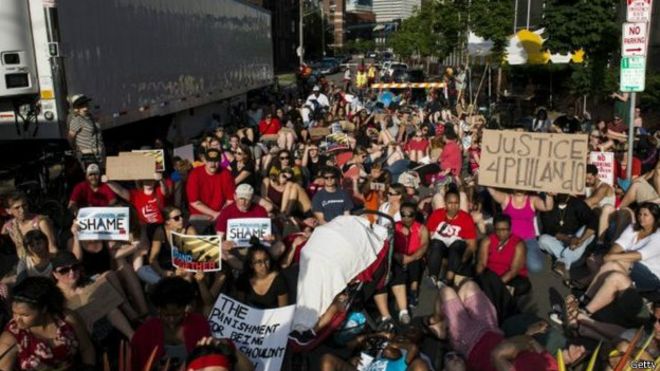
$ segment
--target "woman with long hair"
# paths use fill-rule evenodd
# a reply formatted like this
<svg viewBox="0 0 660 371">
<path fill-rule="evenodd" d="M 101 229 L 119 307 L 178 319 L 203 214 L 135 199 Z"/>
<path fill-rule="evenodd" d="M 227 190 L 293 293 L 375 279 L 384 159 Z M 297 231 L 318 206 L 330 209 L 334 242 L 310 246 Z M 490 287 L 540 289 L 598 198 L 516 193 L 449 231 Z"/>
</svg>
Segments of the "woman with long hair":
<svg viewBox="0 0 660 371">
<path fill-rule="evenodd" d="M 271 309 L 281 307 L 288 305 L 288 293 L 286 283 L 284 278 L 276 269 L 277 267 L 267 249 L 260 245 L 249 248 L 247 259 L 248 265 L 245 273 L 246 279 L 240 281 L 244 283 L 239 288 L 239 297 L 242 302 L 253 307 L 264 309 Z"/>
<path fill-rule="evenodd" d="M 40 277 L 28 277 L 12 289 L 12 306 L 13 318 L 8 324 L 0 336 L 0 354 L 6 354 L 0 360 L 0 369 L 11 370 L 15 368 L 23 370 L 58 369 L 95 370 L 95 351 L 86 329 L 76 314 L 64 308 L 65 298 L 61 291 L 50 278 Z"/>
</svg>

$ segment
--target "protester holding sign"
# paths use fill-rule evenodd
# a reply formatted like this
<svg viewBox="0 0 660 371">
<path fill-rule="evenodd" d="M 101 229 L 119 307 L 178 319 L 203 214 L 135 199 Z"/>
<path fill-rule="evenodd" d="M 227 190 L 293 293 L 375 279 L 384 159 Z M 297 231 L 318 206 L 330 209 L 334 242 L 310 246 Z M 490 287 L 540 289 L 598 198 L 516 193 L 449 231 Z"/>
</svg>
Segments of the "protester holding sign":
<svg viewBox="0 0 660 371">
<path fill-rule="evenodd" d="M 226 207 L 221 213 L 216 222 L 216 232 L 222 240 L 223 255 L 223 259 L 233 266 L 238 267 L 242 266 L 242 262 L 234 255 L 229 252 L 236 247 L 246 247 L 246 245 L 237 241 L 249 241 L 251 236 L 255 236 L 259 240 L 270 243 L 270 251 L 273 256 L 279 257 L 284 252 L 284 245 L 280 242 L 275 243 L 276 239 L 271 233 L 270 227 L 266 234 L 260 229 L 257 231 L 244 229 L 232 231 L 229 227 L 231 221 L 244 221 L 264 219 L 268 221 L 268 214 L 264 208 L 253 202 L 254 189 L 245 183 L 236 188 L 235 197 L 235 203 Z"/>
<path fill-rule="evenodd" d="M 170 243 L 172 232 L 181 233 L 187 235 L 196 235 L 196 229 L 191 225 L 186 225 L 181 210 L 175 207 L 166 207 L 163 211 L 164 224 L 156 229 L 148 255 L 148 260 L 149 264 L 142 267 L 138 270 L 138 274 L 143 281 L 154 285 L 164 277 L 168 277 L 174 275 L 175 269 L 172 263 L 172 251 Z"/>
<path fill-rule="evenodd" d="M 146 230 L 150 237 L 152 236 L 156 226 L 163 223 L 163 219 L 160 210 L 167 206 L 166 201 L 169 196 L 169 188 L 163 178 L 162 173 L 154 173 L 154 179 L 137 181 L 137 185 L 136 189 L 129 190 L 123 187 L 118 182 L 108 182 L 107 185 L 121 198 L 126 201 L 131 203 L 138 212 L 138 216 L 141 224 L 146 227 Z"/>
<path fill-rule="evenodd" d="M 208 149 L 204 155 L 204 165 L 194 169 L 189 174 L 186 187 L 189 206 L 191 216 L 190 221 L 195 227 L 198 232 L 203 233 L 209 228 L 218 217 L 223 207 L 233 202 L 233 196 L 235 188 L 234 182 L 228 170 L 219 168 L 219 164 L 221 157 L 220 151 L 213 149 Z"/>
</svg>

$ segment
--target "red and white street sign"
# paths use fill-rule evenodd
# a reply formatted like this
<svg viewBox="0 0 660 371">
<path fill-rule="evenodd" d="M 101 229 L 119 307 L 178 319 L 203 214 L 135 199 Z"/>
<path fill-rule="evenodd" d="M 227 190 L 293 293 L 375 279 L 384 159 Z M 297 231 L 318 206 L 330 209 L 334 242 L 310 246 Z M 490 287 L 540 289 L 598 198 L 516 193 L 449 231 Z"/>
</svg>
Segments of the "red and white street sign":
<svg viewBox="0 0 660 371">
<path fill-rule="evenodd" d="M 647 52 L 647 23 L 623 23 L 622 42 L 622 57 L 642 56 L 646 56 Z"/>
<path fill-rule="evenodd" d="M 627 0 L 627 22 L 650 22 L 652 9 L 652 0 Z"/>
</svg>

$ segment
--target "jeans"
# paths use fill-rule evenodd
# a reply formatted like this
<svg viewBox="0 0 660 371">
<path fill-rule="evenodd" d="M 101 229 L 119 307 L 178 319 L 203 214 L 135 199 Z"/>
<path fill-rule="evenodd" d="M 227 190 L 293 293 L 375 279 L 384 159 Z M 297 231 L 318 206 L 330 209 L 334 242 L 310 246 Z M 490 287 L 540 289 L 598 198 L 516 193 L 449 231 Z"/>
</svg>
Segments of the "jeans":
<svg viewBox="0 0 660 371">
<path fill-rule="evenodd" d="M 465 276 L 471 276 L 470 263 L 462 263 L 462 258 L 468 244 L 462 240 L 458 240 L 452 243 L 448 246 L 442 241 L 433 238 L 430 242 L 428 252 L 427 251 L 428 268 L 430 276 L 439 277 L 442 266 L 442 260 L 446 258 L 448 261 L 448 269 L 446 270 Z"/>
<path fill-rule="evenodd" d="M 588 245 L 594 240 L 595 236 L 591 236 L 575 249 L 571 250 L 566 243 L 560 241 L 553 236 L 545 234 L 540 237 L 538 242 L 540 246 L 541 250 L 548 252 L 559 261 L 564 263 L 567 269 L 569 269 L 571 265 L 580 259 L 584 253 Z M 576 233 L 576 236 L 581 236 L 587 228 L 583 227 Z"/>
<path fill-rule="evenodd" d="M 527 268 L 530 273 L 539 273 L 543 271 L 544 267 L 545 260 L 545 256 L 542 251 L 537 239 L 533 238 L 524 241 L 526 246 L 527 258 L 526 265 L 527 263 Z"/>
<path fill-rule="evenodd" d="M 140 279 L 145 283 L 153 285 L 159 282 L 162 278 L 150 265 L 144 265 L 138 269 L 137 274 Z"/>
<path fill-rule="evenodd" d="M 660 280 L 648 267 L 643 264 L 639 262 L 635 262 L 632 266 L 630 273 L 631 280 L 635 283 L 635 287 L 640 291 L 655 291 L 660 289 Z"/>
</svg>

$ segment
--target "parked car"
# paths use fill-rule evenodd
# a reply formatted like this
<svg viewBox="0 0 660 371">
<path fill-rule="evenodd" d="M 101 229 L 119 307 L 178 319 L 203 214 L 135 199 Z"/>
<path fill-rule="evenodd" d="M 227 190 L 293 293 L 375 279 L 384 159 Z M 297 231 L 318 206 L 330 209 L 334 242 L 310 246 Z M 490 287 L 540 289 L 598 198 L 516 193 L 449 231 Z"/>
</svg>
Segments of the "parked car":
<svg viewBox="0 0 660 371">
<path fill-rule="evenodd" d="M 378 53 L 375 51 L 371 51 L 366 53 L 366 58 L 374 58 L 372 59 L 378 58 Z"/>
<path fill-rule="evenodd" d="M 338 60 L 340 63 L 341 64 L 348 63 L 351 61 L 352 57 L 350 54 L 339 54 L 334 56 L 334 58 Z"/>
<path fill-rule="evenodd" d="M 398 62 L 386 61 L 384 61 L 380 73 L 381 78 L 386 78 L 391 77 L 394 70 L 397 69 L 407 70 L 408 68 L 407 64 Z"/>
<path fill-rule="evenodd" d="M 340 65 L 336 59 L 327 57 L 314 64 L 315 68 L 319 70 L 322 74 L 327 75 L 336 73 L 340 71 Z"/>
<path fill-rule="evenodd" d="M 418 69 L 409 70 L 402 68 L 396 67 L 392 69 L 391 77 L 391 81 L 400 83 L 417 82 L 425 82 L 425 75 L 423 71 Z"/>
</svg>

